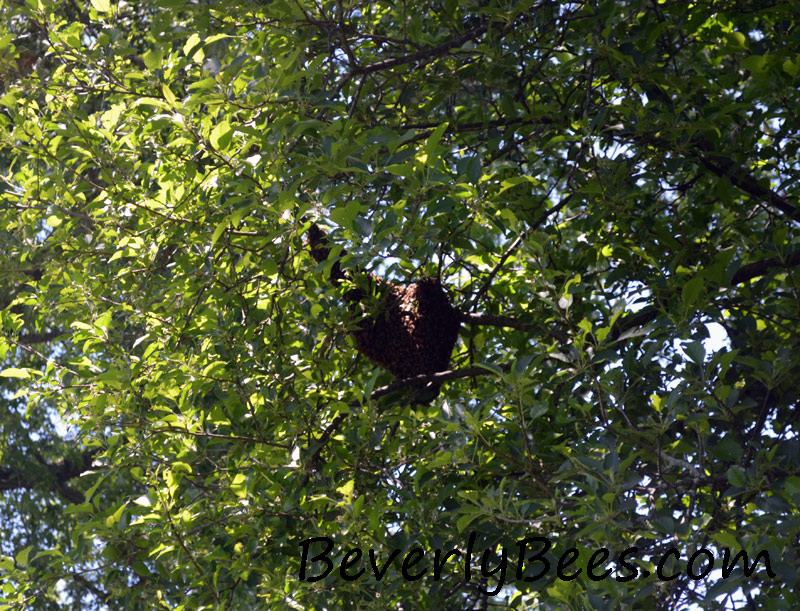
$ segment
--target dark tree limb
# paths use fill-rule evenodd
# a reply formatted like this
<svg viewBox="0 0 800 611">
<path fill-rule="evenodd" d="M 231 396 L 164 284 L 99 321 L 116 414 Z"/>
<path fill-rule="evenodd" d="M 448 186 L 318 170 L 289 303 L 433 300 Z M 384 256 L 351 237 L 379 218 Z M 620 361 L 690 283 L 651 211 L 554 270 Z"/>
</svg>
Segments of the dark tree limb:
<svg viewBox="0 0 800 611">
<path fill-rule="evenodd" d="M 0 467 L 0 491 L 20 489 L 30 490 L 51 483 L 57 492 L 69 502 L 77 504 L 85 501 L 83 494 L 79 491 L 69 486 L 68 482 L 90 468 L 93 457 L 100 450 L 96 449 L 89 451 L 85 451 L 77 458 L 73 460 L 67 459 L 52 463 L 48 463 L 39 455 L 35 456 L 36 463 L 49 474 L 37 479 L 37 469 L 25 469 L 18 467 Z"/>
<path fill-rule="evenodd" d="M 486 278 L 472 299 L 471 306 L 475 306 L 482 296 L 488 290 L 496 275 L 502 268 L 509 256 L 515 251 L 530 232 L 535 230 L 543 224 L 547 219 L 556 214 L 567 205 L 574 195 L 570 194 L 552 208 L 547 210 L 531 223 L 530 226 L 520 233 L 511 245 L 506 250 L 500 258 L 498 262 Z M 546 197 L 550 195 L 549 192 Z"/>
<path fill-rule="evenodd" d="M 109 594 L 100 589 L 100 588 L 78 573 L 73 573 L 72 577 L 74 581 L 97 597 L 101 601 L 107 604 L 110 600 Z"/>
<path fill-rule="evenodd" d="M 554 328 L 508 316 L 479 314 L 459 312 L 461 322 L 472 325 L 497 326 L 520 330 L 541 329 L 562 344 L 570 343 L 570 338 L 566 333 Z M 731 287 L 742 284 L 765 274 L 775 268 L 791 269 L 800 266 L 800 248 L 783 258 L 774 257 L 750 263 L 741 267 L 733 276 L 730 282 Z M 612 330 L 611 337 L 616 340 L 622 337 L 628 332 L 647 325 L 658 317 L 660 310 L 654 305 L 650 305 L 634 313 L 629 314 L 621 318 Z"/>
<path fill-rule="evenodd" d="M 558 329 L 551 327 L 546 327 L 540 323 L 529 322 L 507 316 L 459 312 L 461 322 L 472 325 L 491 326 L 505 327 L 520 330 L 541 329 L 560 343 L 565 344 L 571 343 L 569 335 Z"/>
<path fill-rule="evenodd" d="M 514 125 L 533 124 L 541 124 L 548 125 L 552 124 L 552 119 L 545 117 L 515 117 L 513 118 L 495 119 L 478 122 L 451 122 L 444 133 L 461 133 L 475 131 L 479 131 L 491 128 L 509 127 Z M 431 130 L 441 125 L 441 121 L 427 121 L 429 122 L 406 123 L 398 125 L 396 129 L 403 130 Z"/>
<path fill-rule="evenodd" d="M 422 375 L 396 381 L 376 389 L 370 395 L 370 400 L 374 400 L 403 389 L 419 388 L 421 384 L 426 383 L 430 386 L 437 386 L 446 381 L 461 378 L 492 374 L 497 376 L 496 372 L 486 367 L 476 366 L 472 366 L 464 368 L 440 372 L 429 375 Z M 343 412 L 338 414 L 328 425 L 320 437 L 316 440 L 315 447 L 306 463 L 307 472 L 301 484 L 303 487 L 308 481 L 311 471 L 316 470 L 322 452 L 332 436 L 336 433 L 343 421 L 347 418 L 348 414 Z M 498 367 L 505 373 L 510 370 L 510 366 L 505 364 Z M 359 402 L 354 402 L 350 404 L 351 409 L 359 406 Z"/>
<path fill-rule="evenodd" d="M 423 383 L 441 383 L 449 380 L 475 376 L 493 374 L 497 373 L 486 367 L 476 366 L 471 366 L 459 369 L 444 371 L 429 375 L 422 375 L 399 380 L 387 385 L 374 390 L 370 395 L 370 399 L 377 399 L 391 393 L 404 388 L 411 388 L 416 387 Z M 499 365 L 498 367 L 505 372 L 509 370 L 511 366 L 505 365 Z"/>
<path fill-rule="evenodd" d="M 12 468 L 0 467 L 0 491 L 19 489 L 30 489 L 34 487 L 34 482 L 27 478 L 27 477 L 19 468 Z"/>
<path fill-rule="evenodd" d="M 731 282 L 732 286 L 745 283 L 759 276 L 766 274 L 770 269 L 777 268 L 783 268 L 788 269 L 796 267 L 800 264 L 800 248 L 784 258 L 770 258 L 748 264 L 741 267 L 732 277 Z"/>
<path fill-rule="evenodd" d="M 20 335 L 18 339 L 21 344 L 29 345 L 50 342 L 62 335 L 63 335 L 63 331 L 59 330 L 54 330 L 43 333 L 33 333 Z"/>
<path fill-rule="evenodd" d="M 716 151 L 715 147 L 707 140 L 703 138 L 696 138 L 692 143 L 698 151 L 695 155 L 702 165 L 717 176 L 726 177 L 737 187 L 768 206 L 779 210 L 794 220 L 800 223 L 800 209 L 796 206 L 770 189 L 762 185 L 748 172 L 743 168 L 736 165 L 732 160 Z M 675 109 L 672 99 L 657 85 L 653 83 L 643 84 L 646 94 L 652 99 L 657 100 L 669 108 Z M 673 146 L 668 142 L 659 138 L 648 138 L 649 142 L 661 148 L 675 152 Z"/>
<path fill-rule="evenodd" d="M 737 166 L 729 159 L 721 157 L 711 158 L 713 154 L 710 150 L 706 149 L 706 155 L 699 155 L 698 158 L 705 167 L 718 176 L 728 178 L 736 187 L 768 205 L 779 210 L 794 220 L 800 223 L 800 209 L 770 189 L 763 186 L 751 175 Z"/>
<path fill-rule="evenodd" d="M 657 307 L 652 305 L 646 307 L 639 311 L 622 317 L 612 330 L 611 337 L 616 340 L 621 338 L 625 333 L 644 326 L 648 324 L 657 318 L 660 312 Z"/>
<path fill-rule="evenodd" d="M 354 66 L 351 74 L 355 75 L 372 73 L 393 68 L 397 66 L 424 60 L 441 55 L 452 49 L 460 46 L 469 41 L 476 39 L 488 30 L 490 24 L 486 23 L 474 28 L 457 37 L 437 46 L 421 50 L 414 53 L 373 63 L 365 66 Z"/>
</svg>

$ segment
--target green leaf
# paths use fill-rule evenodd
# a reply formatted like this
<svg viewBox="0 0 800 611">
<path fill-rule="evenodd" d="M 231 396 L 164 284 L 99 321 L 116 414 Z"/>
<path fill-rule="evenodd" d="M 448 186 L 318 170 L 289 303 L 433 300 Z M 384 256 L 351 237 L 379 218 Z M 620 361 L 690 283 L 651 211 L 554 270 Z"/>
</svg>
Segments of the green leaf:
<svg viewBox="0 0 800 611">
<path fill-rule="evenodd" d="M 224 220 L 218 223 L 212 235 L 211 243 L 212 248 L 217 242 L 221 236 L 228 228 L 230 224 L 230 218 L 226 217 Z"/>
<path fill-rule="evenodd" d="M 107 517 L 105 521 L 105 527 L 111 527 L 120 522 L 126 506 L 124 503 L 118 507 L 113 514 Z"/>
<path fill-rule="evenodd" d="M 0 371 L 0 377 L 27 379 L 31 378 L 31 372 L 29 369 L 17 368 L 11 367 Z"/>
<path fill-rule="evenodd" d="M 233 479 L 230 486 L 235 495 L 242 499 L 247 498 L 247 476 L 242 473 L 238 473 Z"/>
<path fill-rule="evenodd" d="M 361 208 L 359 202 L 356 200 L 351 200 L 346 206 L 334 208 L 329 211 L 330 218 L 340 226 L 349 228 L 352 227 L 357 215 L 359 214 Z"/>
<path fill-rule="evenodd" d="M 449 122 L 443 122 L 436 127 L 431 133 L 428 138 L 425 145 L 424 150 L 429 158 L 433 157 L 439 151 L 439 144 L 445 131 L 446 131 L 449 126 Z"/>
<path fill-rule="evenodd" d="M 695 306 L 699 297 L 704 290 L 705 282 L 702 276 L 698 275 L 693 278 L 684 284 L 681 293 L 684 307 L 691 308 Z"/>
<path fill-rule="evenodd" d="M 747 49 L 747 38 L 743 33 L 739 32 L 731 32 L 726 34 L 727 39 L 729 44 L 735 47 L 742 49 Z"/>
<path fill-rule="evenodd" d="M 726 475 L 728 480 L 732 486 L 740 487 L 744 487 L 746 483 L 746 479 L 744 473 L 741 468 L 733 464 L 728 470 Z"/>
<path fill-rule="evenodd" d="M 702 366 L 705 360 L 705 350 L 702 342 L 698 341 L 695 341 L 690 343 L 685 346 L 685 350 L 687 354 L 692 360 L 695 364 Z"/>
<path fill-rule="evenodd" d="M 766 64 L 766 55 L 752 55 L 741 61 L 742 67 L 750 71 L 755 74 L 759 74 L 763 72 Z"/>
<path fill-rule="evenodd" d="M 181 473 L 190 474 L 192 473 L 192 469 L 190 465 L 186 463 L 181 461 L 176 461 L 178 462 L 173 462 L 170 466 L 171 471 L 174 473 Z"/>
<path fill-rule="evenodd" d="M 800 498 L 800 476 L 792 475 L 785 480 L 785 488 L 787 493 L 793 497 Z"/>
<path fill-rule="evenodd" d="M 170 107 L 177 107 L 177 99 L 167 84 L 162 84 L 162 92 L 164 96 L 166 101 Z"/>
<path fill-rule="evenodd" d="M 218 150 L 223 150 L 230 144 L 233 132 L 231 125 L 226 121 L 222 121 L 217 124 L 211 132 L 210 137 L 210 141 L 213 147 Z"/>
<path fill-rule="evenodd" d="M 18 552 L 15 557 L 15 560 L 17 564 L 24 567 L 28 564 L 28 560 L 29 554 L 33 546 L 27 546 Z"/>
<path fill-rule="evenodd" d="M 9 91 L 0 98 L 0 105 L 4 106 L 8 108 L 13 108 L 17 106 L 19 98 L 15 95 L 13 91 Z"/>
<path fill-rule="evenodd" d="M 476 366 L 487 370 L 498 375 L 503 375 L 503 371 L 502 368 L 494 364 L 482 362 L 475 363 Z"/>
<path fill-rule="evenodd" d="M 151 577 L 152 574 L 144 563 L 140 561 L 134 561 L 131 566 L 135 573 L 139 576 L 145 578 Z"/>
<path fill-rule="evenodd" d="M 358 234 L 367 237 L 372 234 L 372 223 L 364 217 L 360 215 L 357 215 L 354 220 L 353 225 L 354 228 Z"/>
<path fill-rule="evenodd" d="M 143 54 L 142 58 L 147 68 L 151 70 L 155 70 L 160 68 L 163 58 L 163 53 L 161 48 L 156 47 L 150 50 Z"/>
<path fill-rule="evenodd" d="M 414 175 L 414 171 L 413 167 L 410 163 L 408 164 L 393 164 L 385 166 L 384 170 L 392 174 L 405 177 L 411 177 Z"/>
<path fill-rule="evenodd" d="M 105 13 L 111 11 L 111 5 L 110 0 L 90 0 L 92 6 L 99 12 Z"/>
<path fill-rule="evenodd" d="M 347 483 L 340 487 L 336 488 L 336 492 L 343 496 L 348 498 L 348 499 L 352 496 L 354 488 L 355 482 L 354 480 L 349 480 Z"/>
<path fill-rule="evenodd" d="M 473 513 L 469 513 L 459 517 L 456 523 L 458 533 L 461 533 L 477 518 L 479 517 L 479 514 Z"/>
<path fill-rule="evenodd" d="M 501 182 L 501 188 L 498 193 L 498 195 L 503 193 L 509 189 L 520 184 L 527 183 L 537 183 L 537 181 L 534 177 L 530 176 L 522 175 L 524 176 L 516 176 L 505 179 Z"/>
<path fill-rule="evenodd" d="M 743 454 L 743 449 L 739 444 L 730 437 L 727 437 L 711 448 L 710 452 L 713 457 L 723 461 L 735 462 L 739 462 Z"/>
<path fill-rule="evenodd" d="M 737 538 L 732 534 L 728 532 L 722 531 L 724 532 L 718 532 L 714 534 L 713 539 L 718 543 L 723 546 L 727 547 L 731 549 L 740 549 L 741 545 Z"/>
<path fill-rule="evenodd" d="M 183 47 L 183 51 L 186 56 L 191 58 L 194 61 L 200 61 L 203 59 L 202 48 L 202 41 L 200 37 L 197 33 L 193 33 L 187 40 Z"/>
</svg>

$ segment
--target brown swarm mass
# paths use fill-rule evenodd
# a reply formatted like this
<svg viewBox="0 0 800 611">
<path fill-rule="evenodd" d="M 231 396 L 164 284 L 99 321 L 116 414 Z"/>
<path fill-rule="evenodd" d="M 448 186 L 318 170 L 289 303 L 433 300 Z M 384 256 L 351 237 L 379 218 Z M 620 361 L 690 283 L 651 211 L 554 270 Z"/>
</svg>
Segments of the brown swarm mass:
<svg viewBox="0 0 800 611">
<path fill-rule="evenodd" d="M 420 375 L 427 375 L 447 370 L 453 348 L 457 340 L 460 325 L 457 311 L 451 304 L 442 284 L 436 279 L 426 278 L 403 288 L 377 277 L 370 277 L 370 283 L 381 296 L 379 306 L 359 308 L 358 304 L 364 302 L 366 295 L 362 289 L 349 290 L 343 298 L 352 304 L 351 311 L 366 309 L 372 313 L 356 317 L 352 333 L 358 350 L 372 362 L 386 369 L 398 378 L 403 379 Z M 307 235 L 312 257 L 318 262 L 326 260 L 330 252 L 326 235 L 315 224 L 310 227 Z M 331 268 L 330 279 L 336 286 L 345 276 L 336 260 Z M 429 390 L 438 395 L 439 385 L 431 385 Z"/>
</svg>

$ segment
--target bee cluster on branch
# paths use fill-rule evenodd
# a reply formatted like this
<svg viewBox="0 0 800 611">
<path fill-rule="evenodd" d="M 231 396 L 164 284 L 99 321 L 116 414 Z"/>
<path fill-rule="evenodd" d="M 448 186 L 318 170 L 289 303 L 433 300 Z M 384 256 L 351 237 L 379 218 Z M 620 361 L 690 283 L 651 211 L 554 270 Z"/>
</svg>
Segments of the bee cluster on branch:
<svg viewBox="0 0 800 611">
<path fill-rule="evenodd" d="M 434 278 L 424 278 L 407 286 L 400 286 L 371 274 L 367 279 L 368 290 L 353 288 L 344 293 L 343 299 L 350 304 L 350 310 L 354 317 L 351 327 L 357 350 L 375 364 L 387 370 L 400 380 L 448 370 L 451 354 L 457 340 L 460 326 L 459 317 L 440 281 Z M 313 259 L 319 263 L 327 260 L 331 250 L 327 236 L 316 224 L 312 224 L 307 233 L 307 242 Z M 336 259 L 331 266 L 330 281 L 337 286 L 348 277 Z M 422 386 L 431 399 L 438 395 L 440 384 L 431 383 Z M 367 307 L 365 301 L 378 294 L 378 307 Z"/>
</svg>

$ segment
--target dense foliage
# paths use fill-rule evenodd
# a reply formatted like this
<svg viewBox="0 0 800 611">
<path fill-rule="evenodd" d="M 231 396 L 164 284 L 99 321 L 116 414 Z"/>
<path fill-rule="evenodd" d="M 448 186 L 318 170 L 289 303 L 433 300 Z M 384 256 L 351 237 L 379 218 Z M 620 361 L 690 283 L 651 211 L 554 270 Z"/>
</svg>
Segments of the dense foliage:
<svg viewBox="0 0 800 611">
<path fill-rule="evenodd" d="M 592 0 L 427 0 L 417 3 L 350 0 L 90 0 L 8 0 L 0 6 L 0 388 L 0 609 L 318 609 L 651 608 L 797 609 L 800 544 L 800 407 L 800 164 L 800 28 L 794 3 L 760 1 Z M 405 285 L 427 276 L 441 278 L 463 322 L 441 394 L 428 404 L 411 401 L 409 388 L 353 350 L 351 308 L 327 278 L 336 256 L 351 279 L 366 271 Z M 315 220 L 331 234 L 331 260 L 314 262 L 303 239 Z M 323 575 L 326 546 L 335 570 Z"/>
</svg>

